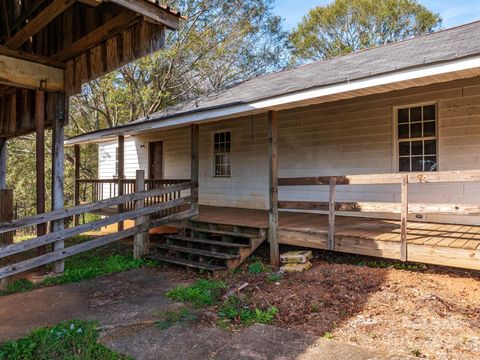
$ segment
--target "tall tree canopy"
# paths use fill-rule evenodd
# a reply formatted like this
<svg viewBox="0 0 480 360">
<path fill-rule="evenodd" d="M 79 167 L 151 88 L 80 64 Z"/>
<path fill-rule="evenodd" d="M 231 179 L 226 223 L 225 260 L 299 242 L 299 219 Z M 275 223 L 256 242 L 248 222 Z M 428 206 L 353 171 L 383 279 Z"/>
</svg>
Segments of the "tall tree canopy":
<svg viewBox="0 0 480 360">
<path fill-rule="evenodd" d="M 291 48 L 293 64 L 332 57 L 367 48 L 380 45 L 434 31 L 441 25 L 440 15 L 432 12 L 415 0 L 336 0 L 329 5 L 316 7 L 309 12 L 295 30 L 291 33 L 289 41 Z"/>
</svg>

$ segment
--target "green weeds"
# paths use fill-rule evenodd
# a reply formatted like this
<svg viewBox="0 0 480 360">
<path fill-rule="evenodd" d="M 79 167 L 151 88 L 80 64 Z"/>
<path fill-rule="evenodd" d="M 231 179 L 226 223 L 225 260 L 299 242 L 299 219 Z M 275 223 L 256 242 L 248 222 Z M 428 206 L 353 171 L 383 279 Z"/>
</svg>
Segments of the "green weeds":
<svg viewBox="0 0 480 360">
<path fill-rule="evenodd" d="M 223 292 L 227 287 L 223 281 L 218 281 L 201 279 L 189 286 L 179 286 L 169 291 L 166 295 L 172 300 L 189 303 L 198 308 L 216 304 L 219 300 Z"/>
<path fill-rule="evenodd" d="M 278 312 L 278 309 L 274 307 L 270 307 L 266 309 L 252 308 L 244 301 L 238 297 L 234 296 L 230 296 L 223 304 L 220 309 L 218 314 L 220 318 L 219 324 L 222 328 L 235 327 L 242 327 L 249 326 L 256 323 L 267 324 L 271 323 Z"/>
</svg>

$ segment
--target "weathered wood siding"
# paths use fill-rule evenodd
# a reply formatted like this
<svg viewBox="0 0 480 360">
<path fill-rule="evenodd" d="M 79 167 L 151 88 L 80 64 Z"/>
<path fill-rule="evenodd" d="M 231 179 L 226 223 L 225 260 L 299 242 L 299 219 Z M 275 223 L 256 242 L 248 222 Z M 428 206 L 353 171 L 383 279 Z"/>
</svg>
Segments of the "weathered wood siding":
<svg viewBox="0 0 480 360">
<path fill-rule="evenodd" d="M 279 115 L 279 177 L 328 175 L 386 173 L 397 171 L 394 153 L 394 107 L 435 101 L 438 105 L 438 151 L 439 171 L 480 169 L 480 78 L 465 80 L 411 89 L 320 105 L 283 111 Z M 266 115 L 238 118 L 200 126 L 200 204 L 241 207 L 266 209 L 268 196 L 267 119 Z M 164 173 L 166 178 L 189 177 L 189 128 L 165 131 L 148 137 L 135 138 L 135 146 L 127 145 L 132 141 L 126 138 L 126 152 L 137 150 L 137 155 L 126 155 L 126 169 L 128 178 L 136 171 L 130 166 L 139 166 L 146 170 L 148 141 L 164 140 Z M 480 203 L 480 184 L 458 183 L 450 184 L 413 185 L 409 188 L 411 202 L 451 203 Z M 337 186 L 336 201 L 400 201 L 400 185 L 371 186 Z M 228 178 L 214 178 L 213 173 L 213 132 L 228 130 L 232 131 L 232 176 Z M 328 187 L 309 187 L 280 188 L 280 200 L 328 200 Z M 479 219 L 475 217 L 462 218 L 428 215 L 419 220 L 477 223 Z M 100 158 L 100 175 L 107 174 L 115 166 Z M 108 144 L 100 145 L 100 152 L 109 152 Z M 138 158 L 128 162 L 129 157 Z"/>
</svg>

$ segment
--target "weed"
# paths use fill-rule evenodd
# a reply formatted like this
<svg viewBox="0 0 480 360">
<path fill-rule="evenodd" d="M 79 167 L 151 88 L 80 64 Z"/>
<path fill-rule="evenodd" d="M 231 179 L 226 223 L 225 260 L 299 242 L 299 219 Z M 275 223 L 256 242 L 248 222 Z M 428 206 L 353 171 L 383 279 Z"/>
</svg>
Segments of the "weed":
<svg viewBox="0 0 480 360">
<path fill-rule="evenodd" d="M 268 271 L 268 268 L 260 261 L 255 261 L 248 266 L 248 272 L 253 274 L 257 274 Z"/>
<path fill-rule="evenodd" d="M 10 341 L 0 346 L 0 359 L 11 360 L 17 359 L 28 360 L 69 359 L 83 359 L 124 360 L 132 358 L 114 352 L 98 342 L 98 333 L 96 330 L 96 323 L 73 320 L 50 327 L 41 328 L 33 331 L 27 336 L 15 341 Z"/>
<path fill-rule="evenodd" d="M 310 312 L 314 313 L 318 313 L 319 311 L 319 306 L 316 304 L 312 304 L 310 308 Z"/>
<path fill-rule="evenodd" d="M 274 283 L 279 281 L 283 278 L 282 277 L 280 274 L 272 273 L 267 276 L 267 282 L 272 283 Z"/>
<path fill-rule="evenodd" d="M 198 320 L 198 316 L 189 309 L 187 308 L 183 308 L 178 311 L 169 311 L 162 314 L 162 319 L 156 323 L 157 327 L 161 330 L 164 330 L 176 325 L 187 322 L 193 322 Z"/>
<path fill-rule="evenodd" d="M 413 349 L 410 351 L 413 356 L 417 357 L 421 357 L 422 355 L 420 351 L 421 350 L 415 349 Z"/>
<path fill-rule="evenodd" d="M 323 334 L 323 338 L 328 339 L 334 339 L 334 335 L 330 332 L 326 332 Z"/>
<path fill-rule="evenodd" d="M 248 326 L 256 323 L 267 324 L 271 323 L 278 312 L 277 308 L 272 306 L 264 310 L 256 308 L 252 309 L 239 298 L 235 296 L 230 296 L 222 305 L 218 314 L 221 319 L 219 323 L 221 327 L 228 327 L 229 325 L 244 326 Z"/>
<path fill-rule="evenodd" d="M 8 294 L 11 293 L 20 292 L 24 292 L 29 291 L 35 288 L 36 285 L 30 281 L 26 279 L 19 279 L 8 284 L 6 290 L 3 292 Z"/>
<path fill-rule="evenodd" d="M 166 296 L 173 300 L 190 303 L 197 308 L 212 305 L 218 302 L 222 293 L 226 288 L 226 284 L 222 281 L 218 281 L 201 279 L 189 286 L 179 286 L 167 292 Z"/>
<path fill-rule="evenodd" d="M 383 261 L 362 261 L 357 263 L 358 266 L 366 266 L 372 268 L 383 268 L 381 269 L 389 268 L 393 268 L 397 270 L 420 270 L 425 268 L 424 266 L 420 265 L 404 263 L 389 262 Z"/>
</svg>

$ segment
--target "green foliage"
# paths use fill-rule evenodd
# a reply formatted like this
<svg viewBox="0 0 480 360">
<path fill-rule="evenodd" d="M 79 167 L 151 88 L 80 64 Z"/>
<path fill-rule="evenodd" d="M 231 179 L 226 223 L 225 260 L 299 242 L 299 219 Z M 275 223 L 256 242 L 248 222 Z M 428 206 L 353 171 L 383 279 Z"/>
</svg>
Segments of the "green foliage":
<svg viewBox="0 0 480 360">
<path fill-rule="evenodd" d="M 323 334 L 323 338 L 328 339 L 334 339 L 334 335 L 330 332 L 326 332 Z"/>
<path fill-rule="evenodd" d="M 175 325 L 178 325 L 187 322 L 193 322 L 198 320 L 198 316 L 189 309 L 187 308 L 183 308 L 178 311 L 169 311 L 162 314 L 162 319 L 156 323 L 157 327 L 161 330 L 167 329 Z"/>
<path fill-rule="evenodd" d="M 222 281 L 218 281 L 201 279 L 189 286 L 179 286 L 171 290 L 166 294 L 170 299 L 182 302 L 190 303 L 194 306 L 199 308 L 217 303 L 221 296 L 222 292 L 226 289 L 226 284 Z"/>
<path fill-rule="evenodd" d="M 281 274 L 271 273 L 272 274 L 268 274 L 267 278 L 267 282 L 271 283 L 275 283 L 281 280 L 282 279 L 282 275 Z"/>
<path fill-rule="evenodd" d="M 318 6 L 311 10 L 290 36 L 290 42 L 292 49 L 292 64 L 312 60 L 317 60 L 346 54 L 355 51 L 375 46 L 386 44 L 391 42 L 434 31 L 440 25 L 441 21 L 439 14 L 433 13 L 415 0 L 336 0 L 330 4 L 323 6 Z"/>
<path fill-rule="evenodd" d="M 248 268 L 248 272 L 249 272 L 253 274 L 257 274 L 268 271 L 268 269 L 262 262 L 258 260 L 259 261 L 254 261 L 253 263 L 249 264 Z"/>
<path fill-rule="evenodd" d="M 0 346 L 0 359 L 9 360 L 38 360 L 63 359 L 67 360 L 82 359 L 95 359 L 110 360 L 131 359 L 130 357 L 116 353 L 112 351 L 103 345 L 98 343 L 98 335 L 95 322 L 90 322 L 71 320 L 52 327 L 46 327 L 32 331 L 28 336 L 15 341 L 8 342 Z"/>
<path fill-rule="evenodd" d="M 234 296 L 231 296 L 225 300 L 218 314 L 220 318 L 220 326 L 227 327 L 230 325 L 237 326 L 249 326 L 256 323 L 266 324 L 270 324 L 279 310 L 275 307 L 270 307 L 264 310 L 256 308 L 252 310 L 248 305 L 238 297 Z"/>
<path fill-rule="evenodd" d="M 422 265 L 405 263 L 390 262 L 384 261 L 362 261 L 357 263 L 357 265 L 362 266 L 366 266 L 372 268 L 393 268 L 397 270 L 417 270 L 424 269 L 426 265 Z"/>
<path fill-rule="evenodd" d="M 318 313 L 319 311 L 319 306 L 316 304 L 312 304 L 310 307 L 310 312 L 314 313 Z"/>
</svg>

